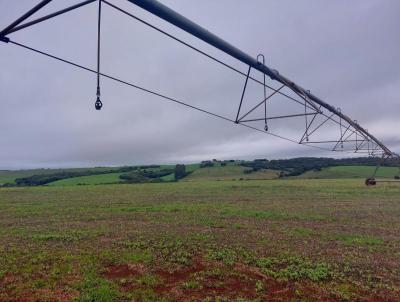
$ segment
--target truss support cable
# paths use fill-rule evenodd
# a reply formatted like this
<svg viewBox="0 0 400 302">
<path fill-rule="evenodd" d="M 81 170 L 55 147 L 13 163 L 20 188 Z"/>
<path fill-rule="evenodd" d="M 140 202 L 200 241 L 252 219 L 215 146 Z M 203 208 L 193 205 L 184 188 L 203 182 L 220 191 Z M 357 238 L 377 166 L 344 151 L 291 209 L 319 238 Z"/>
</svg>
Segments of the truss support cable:
<svg viewBox="0 0 400 302">
<path fill-rule="evenodd" d="M 110 75 L 99 72 L 99 75 L 106 78 L 134 88 L 161 98 L 162 99 L 176 103 L 181 105 L 195 110 L 215 117 L 228 122 L 235 123 L 235 120 L 212 112 L 201 108 L 162 94 L 140 86 L 126 81 L 115 77 Z M 9 40 L 9 44 L 15 45 L 38 54 L 42 55 L 78 68 L 92 73 L 97 74 L 96 70 L 90 68 L 56 56 L 51 54 L 31 47 L 11 40 Z M 247 124 L 239 123 L 238 125 L 278 138 L 294 143 L 299 143 L 294 140 L 271 132 L 265 132 L 265 131 Z M 331 151 L 330 149 L 317 146 L 310 145 L 304 144 L 308 147 L 325 151 Z"/>
<path fill-rule="evenodd" d="M 142 91 L 159 97 L 165 100 L 173 102 L 181 105 L 215 117 L 229 122 L 236 123 L 235 121 L 229 118 L 206 110 L 199 107 L 194 106 L 184 102 L 151 90 L 126 81 L 115 77 L 110 75 L 99 72 L 100 76 L 101 76 L 120 83 L 137 89 Z M 56 56 L 51 54 L 31 47 L 11 40 L 9 40 L 9 44 L 15 45 L 38 54 L 42 55 L 67 64 L 75 67 L 92 73 L 97 74 L 96 70 L 90 68 Z M 275 137 L 297 144 L 299 143 L 293 139 L 288 138 L 271 132 L 265 132 L 265 131 L 247 124 L 239 123 L 238 125 Z M 305 143 L 301 143 L 301 144 L 311 148 L 317 149 L 325 151 L 333 151 L 330 149 Z M 340 152 L 354 152 L 344 150 Z M 384 149 L 381 153 L 385 154 Z M 359 150 L 361 150 L 361 146 L 359 146 Z M 359 153 L 365 153 L 364 151 Z M 355 132 L 356 134 L 359 132 Z"/>
<path fill-rule="evenodd" d="M 197 52 L 231 70 L 247 78 L 247 74 L 226 63 L 207 53 L 193 46 L 174 36 L 159 28 L 128 12 L 113 4 L 108 2 L 107 0 L 103 0 L 104 3 L 116 10 L 147 26 L 157 31 L 183 45 Z M 284 87 L 288 87 L 294 91 L 294 93 L 308 104 L 309 102 L 312 107 L 306 105 L 307 109 L 309 109 L 317 112 L 329 120 L 339 125 L 340 123 L 334 118 L 335 114 L 328 115 L 321 111 L 322 104 L 318 107 L 305 96 L 299 90 L 295 90 L 289 86 L 291 85 L 291 82 L 286 82 L 289 81 L 285 78 L 280 89 L 276 89 L 264 83 L 249 75 L 248 77 L 249 79 L 274 91 L 274 94 L 277 93 L 303 106 L 305 104 L 285 93 L 280 90 Z M 314 115 L 313 120 L 309 123 L 308 127 L 309 129 L 314 120 L 317 115 Z M 304 145 L 304 135 L 299 143 Z M 360 132 L 360 135 L 365 138 L 366 136 L 364 133 Z M 356 133 L 358 130 L 355 131 L 350 129 L 349 131 L 352 133 Z M 354 127 L 354 123 L 349 125 Z"/>
<path fill-rule="evenodd" d="M 106 4 L 112 8 L 120 12 L 153 29 L 157 31 L 183 45 L 210 59 L 231 70 L 247 78 L 247 74 L 236 68 L 207 53 L 180 39 L 157 27 L 134 15 L 111 3 L 106 0 L 101 1 Z M 280 91 L 278 92 L 277 89 L 267 84 L 265 84 L 257 79 L 249 75 L 249 79 L 261 85 L 263 85 L 269 89 L 274 91 L 287 98 L 301 105 L 304 105 L 300 101 L 285 93 Z M 311 107 L 308 107 L 308 109 L 315 110 Z"/>
<path fill-rule="evenodd" d="M 104 3 L 118 11 L 128 16 L 157 31 L 189 48 L 201 54 L 241 75 L 247 78 L 247 74 L 224 62 L 197 48 L 172 35 L 157 27 L 130 13 L 113 4 L 109 3 L 107 0 L 103 0 Z M 278 93 L 283 96 L 303 106 L 305 104 L 285 93 L 280 90 L 284 87 L 289 87 L 290 83 L 283 83 L 282 87 L 277 89 L 270 86 L 266 84 L 265 87 L 274 91 L 274 93 Z M 328 115 L 322 112 L 321 109 L 322 105 L 318 105 L 320 106 L 316 108 L 314 103 L 310 103 L 312 107 L 306 105 L 307 109 L 316 111 L 320 114 L 337 124 L 339 124 L 339 121 L 335 120 L 333 115 Z M 261 85 L 265 85 L 262 82 L 253 77 L 249 75 L 248 78 Z M 304 100 L 307 101 L 305 97 L 297 91 L 294 91 L 296 94 L 298 96 Z M 350 130 L 353 134 L 356 131 Z M 360 135 L 364 136 L 361 132 Z"/>
<path fill-rule="evenodd" d="M 307 134 L 307 137 L 309 137 L 308 132 L 315 119 L 317 116 L 318 115 L 314 115 L 311 120 L 311 122 L 310 122 L 305 130 L 304 134 L 302 136 L 301 141 L 300 139 L 299 144 L 302 144 Z"/>
<path fill-rule="evenodd" d="M 240 61 L 269 76 L 270 78 L 288 86 L 291 90 L 307 98 L 310 104 L 312 102 L 322 106 L 334 114 L 340 117 L 361 133 L 367 136 L 377 144 L 388 156 L 396 154 L 387 148 L 384 144 L 362 127 L 356 123 L 346 115 L 336 110 L 336 108 L 312 94 L 308 91 L 282 75 L 276 70 L 272 69 L 264 64 L 260 64 L 257 60 L 215 35 L 205 29 L 187 18 L 183 16 L 156 0 L 127 0 L 130 2 L 168 22 L 209 44 Z"/>
<path fill-rule="evenodd" d="M 259 103 L 246 113 L 239 118 L 239 121 L 241 121 L 247 116 L 255 110 L 264 103 L 265 104 L 267 100 L 268 100 L 281 90 L 281 89 L 286 86 L 283 85 L 275 91 L 270 94 L 269 96 L 265 96 L 264 100 Z M 267 117 L 265 113 L 265 118 L 264 116 L 265 121 L 267 121 Z"/>
<path fill-rule="evenodd" d="M 342 150 L 344 147 L 344 142 L 350 142 L 347 140 L 348 141 L 343 141 L 343 137 L 345 136 L 351 125 L 348 125 L 348 126 L 343 133 L 342 128 L 341 126 L 341 134 L 340 139 L 333 148 L 332 151 L 336 151 L 336 149 L 340 143 L 341 145 Z M 352 140 L 355 141 L 357 142 L 357 140 Z"/>
</svg>

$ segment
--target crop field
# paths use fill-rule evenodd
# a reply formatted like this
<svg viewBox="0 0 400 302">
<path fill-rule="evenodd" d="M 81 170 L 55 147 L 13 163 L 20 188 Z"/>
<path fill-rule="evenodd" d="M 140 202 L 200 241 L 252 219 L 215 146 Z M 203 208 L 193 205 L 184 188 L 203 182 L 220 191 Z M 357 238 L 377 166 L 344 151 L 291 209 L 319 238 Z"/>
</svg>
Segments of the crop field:
<svg viewBox="0 0 400 302">
<path fill-rule="evenodd" d="M 0 301 L 264 301 L 400 301 L 400 187 L 395 184 L 383 184 L 369 189 L 359 180 L 292 180 L 210 181 L 117 185 L 0 188 Z"/>
</svg>

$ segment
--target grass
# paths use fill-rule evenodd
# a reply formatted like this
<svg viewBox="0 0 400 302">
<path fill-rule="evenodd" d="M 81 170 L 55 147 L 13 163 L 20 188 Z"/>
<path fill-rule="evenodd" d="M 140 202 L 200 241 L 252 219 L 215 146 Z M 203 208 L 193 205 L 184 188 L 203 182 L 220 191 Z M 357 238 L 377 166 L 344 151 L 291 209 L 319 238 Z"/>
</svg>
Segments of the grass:
<svg viewBox="0 0 400 302">
<path fill-rule="evenodd" d="M 326 280 L 330 278 L 332 274 L 332 272 L 329 264 L 323 263 L 315 263 L 307 259 L 299 258 L 295 256 L 288 256 L 290 257 L 270 258 L 262 258 L 257 260 L 256 265 L 261 268 L 262 272 L 273 277 L 277 279 L 292 280 L 297 280 L 306 279 L 317 282 Z"/>
<path fill-rule="evenodd" d="M 108 184 L 109 184 L 121 182 L 121 180 L 119 176 L 124 173 L 107 173 L 109 174 L 104 174 L 85 176 L 69 178 L 56 181 L 49 184 L 47 185 L 52 186 L 65 186 L 86 185 Z"/>
<path fill-rule="evenodd" d="M 339 166 L 335 167 L 331 167 L 325 168 L 320 171 L 309 171 L 299 176 L 299 178 L 318 179 L 327 179 L 350 178 L 366 178 L 374 173 L 375 167 L 371 166 Z M 399 168 L 395 167 L 380 167 L 376 176 L 378 178 L 392 178 L 399 174 Z"/>
<path fill-rule="evenodd" d="M 110 282 L 101 278 L 91 277 L 87 277 L 89 278 L 79 285 L 79 288 L 82 294 L 74 301 L 79 302 L 110 302 L 115 301 L 117 297 L 117 292 L 114 285 Z"/>
<path fill-rule="evenodd" d="M 273 179 L 278 177 L 278 172 L 271 170 L 267 170 L 259 171 L 247 174 L 243 173 L 247 168 L 241 166 L 235 165 L 229 165 L 225 166 L 216 166 L 212 167 L 200 168 L 196 170 L 188 176 L 184 178 L 184 181 L 199 181 L 222 180 L 257 179 Z"/>
<path fill-rule="evenodd" d="M 384 242 L 381 238 L 377 238 L 372 236 L 354 235 L 350 235 L 342 234 L 337 236 L 337 239 L 343 242 L 348 245 L 362 245 L 369 246 L 380 245 L 384 243 Z"/>
<path fill-rule="evenodd" d="M 399 279 L 400 245 L 398 234 L 400 227 L 400 187 L 395 184 L 381 184 L 372 188 L 366 188 L 361 180 L 336 180 L 281 179 L 277 180 L 230 181 L 203 181 L 124 185 L 50 186 L 42 187 L 0 188 L 0 301 L 22 300 L 43 301 L 132 301 L 257 301 L 280 299 L 285 301 L 358 300 L 396 301 L 400 299 Z"/>
</svg>

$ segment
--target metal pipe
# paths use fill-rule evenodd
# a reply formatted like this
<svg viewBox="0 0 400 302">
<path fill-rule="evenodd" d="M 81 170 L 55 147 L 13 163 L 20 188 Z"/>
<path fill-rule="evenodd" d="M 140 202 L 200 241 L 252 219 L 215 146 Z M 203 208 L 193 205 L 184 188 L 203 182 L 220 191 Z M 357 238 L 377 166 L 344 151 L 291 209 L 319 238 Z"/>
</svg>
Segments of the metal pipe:
<svg viewBox="0 0 400 302">
<path fill-rule="evenodd" d="M 330 105 L 303 88 L 282 75 L 277 71 L 269 67 L 225 41 L 219 37 L 178 13 L 156 0 L 126 0 L 159 17 L 164 20 L 193 35 L 203 41 L 213 46 L 231 56 L 257 70 L 267 75 L 273 80 L 275 80 L 285 85 L 295 92 L 301 95 L 308 100 L 311 105 L 314 102 L 320 105 L 329 111 L 342 118 L 358 131 L 362 134 L 367 136 L 382 148 L 383 152 L 390 156 L 397 155 L 391 151 L 380 141 L 348 116 L 340 112 L 334 107 Z"/>
<path fill-rule="evenodd" d="M 52 18 L 63 14 L 81 7 L 89 4 L 97 0 L 87 0 L 85 1 L 84 1 L 66 8 L 53 13 L 42 17 L 37 19 L 20 25 L 13 28 L 14 29 L 9 30 L 7 34 L 10 34 L 23 29 L 42 22 Z"/>
<path fill-rule="evenodd" d="M 219 49 L 235 58 L 273 78 L 275 78 L 275 72 L 270 69 L 263 64 L 259 62 L 254 58 L 245 53 L 222 39 L 205 29 L 156 0 L 127 0 L 130 2 L 146 10 L 172 24 L 193 35 L 211 45 Z"/>
<path fill-rule="evenodd" d="M 42 8 L 51 2 L 53 0 L 43 0 L 30 10 L 22 16 L 16 20 L 0 32 L 0 37 L 5 37 L 9 32 L 11 30 L 18 25 L 27 19 Z"/>
</svg>

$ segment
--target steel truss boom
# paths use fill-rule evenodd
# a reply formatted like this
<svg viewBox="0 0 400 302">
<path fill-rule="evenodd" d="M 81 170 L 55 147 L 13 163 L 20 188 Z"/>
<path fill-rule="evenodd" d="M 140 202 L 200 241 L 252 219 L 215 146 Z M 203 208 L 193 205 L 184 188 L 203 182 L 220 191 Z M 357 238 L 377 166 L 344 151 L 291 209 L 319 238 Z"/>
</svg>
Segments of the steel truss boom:
<svg viewBox="0 0 400 302">
<path fill-rule="evenodd" d="M 242 62 L 250 67 L 255 69 L 286 86 L 305 100 L 308 104 L 317 109 L 317 104 L 344 120 L 350 125 L 364 136 L 368 138 L 381 148 L 384 154 L 389 157 L 398 155 L 393 152 L 374 136 L 356 122 L 336 108 L 322 100 L 308 91 L 282 75 L 276 70 L 271 68 L 254 58 L 202 27 L 156 0 L 126 0 L 132 3 L 170 23 L 218 49 Z"/>
<path fill-rule="evenodd" d="M 303 88 L 282 75 L 276 70 L 266 66 L 264 55 L 260 54 L 255 58 L 249 55 L 212 33 L 164 5 L 156 0 L 127 0 L 130 2 L 172 24 L 249 66 L 247 74 L 211 55 L 122 9 L 105 0 L 82 0 L 78 3 L 31 21 L 23 23 L 29 18 L 53 0 L 41 0 L 38 4 L 0 32 L 0 41 L 16 45 L 41 54 L 92 72 L 93 70 L 50 54 L 10 40 L 8 35 L 13 33 L 95 2 L 99 2 L 98 35 L 100 31 L 100 22 L 101 2 L 146 25 L 224 66 L 246 77 L 246 81 L 243 89 L 237 114 L 235 120 L 198 108 L 164 95 L 160 92 L 155 92 L 99 72 L 100 61 L 99 48 L 98 52 L 98 98 L 99 96 L 99 76 L 110 78 L 131 86 L 192 108 L 255 130 L 264 132 L 297 143 L 310 146 L 317 144 L 335 143 L 333 149 L 319 148 L 324 150 L 345 151 L 343 144 L 354 146 L 353 150 L 357 153 L 366 153 L 373 156 L 380 155 L 384 158 L 400 158 L 398 154 L 394 153 L 379 140 L 354 120 L 342 113 L 340 109 L 332 106 L 314 95 L 310 91 Z M 305 130 L 299 142 L 270 132 L 269 120 L 305 117 Z M 270 116 L 269 110 L 267 116 L 267 104 L 274 95 L 280 95 L 303 106 L 305 112 L 301 113 Z M 247 83 L 249 79 L 262 85 L 264 98 L 256 106 L 244 113 L 240 113 L 246 90 Z M 317 140 L 309 141 L 309 137 L 328 122 L 340 127 L 339 140 Z M 262 82 L 251 76 L 251 69 L 261 72 L 264 78 Z M 264 109 L 264 117 L 247 117 L 257 111 L 262 105 Z M 274 88 L 266 83 L 266 76 L 282 85 L 278 88 Z M 247 124 L 261 121 L 265 122 L 263 130 Z M 288 89 L 296 94 L 295 98 L 286 93 L 281 89 Z M 322 121 L 316 126 L 317 116 L 322 117 Z M 267 88 L 274 92 L 267 95 Z M 98 36 L 98 46 L 100 46 L 100 36 Z M 322 112 L 325 108 L 328 112 Z"/>
</svg>

